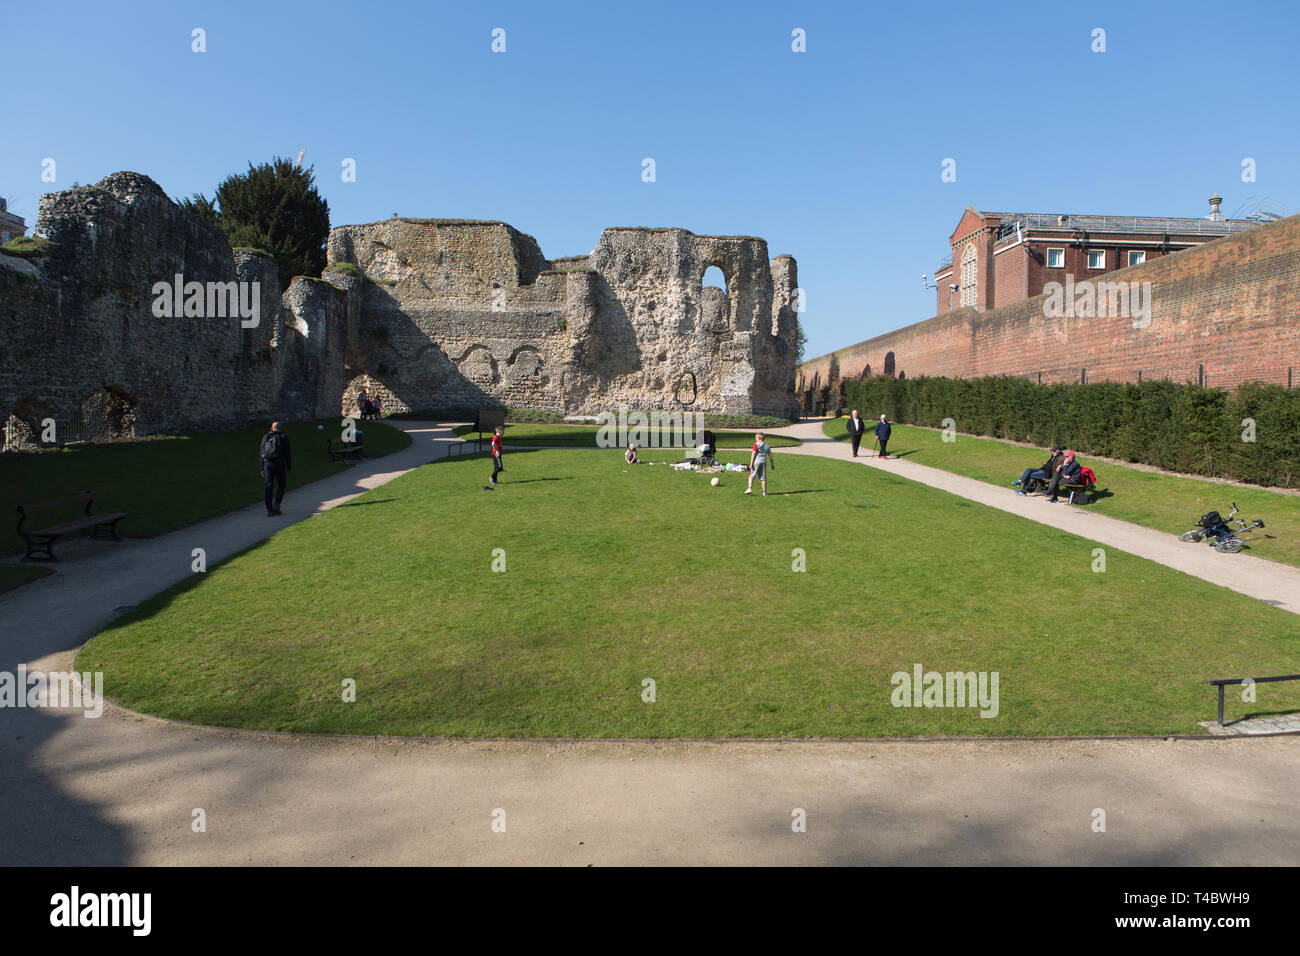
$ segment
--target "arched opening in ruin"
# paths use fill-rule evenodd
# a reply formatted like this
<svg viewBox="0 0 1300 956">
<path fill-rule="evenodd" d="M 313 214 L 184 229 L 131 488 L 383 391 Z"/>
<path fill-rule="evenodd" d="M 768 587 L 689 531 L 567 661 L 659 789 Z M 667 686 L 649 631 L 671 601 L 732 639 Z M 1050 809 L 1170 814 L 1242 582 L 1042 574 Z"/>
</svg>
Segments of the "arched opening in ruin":
<svg viewBox="0 0 1300 956">
<path fill-rule="evenodd" d="M 702 287 L 712 287 L 720 289 L 725 294 L 727 291 L 727 279 L 721 268 L 715 265 L 711 265 L 706 269 L 702 279 Z"/>
<path fill-rule="evenodd" d="M 42 400 L 30 396 L 16 402 L 11 413 L 4 424 L 2 451 L 29 451 L 55 443 L 60 439 L 55 429 L 54 442 L 43 441 L 48 434 L 45 424 L 55 418 L 54 408 Z"/>
<path fill-rule="evenodd" d="M 895 353 L 892 350 L 885 355 L 883 374 L 886 376 L 894 376 L 895 372 Z"/>
<path fill-rule="evenodd" d="M 727 289 L 727 281 L 725 273 L 716 265 L 711 265 L 705 270 L 701 283 L 701 295 L 700 295 L 702 327 L 714 332 L 725 332 L 731 325 L 731 305 Z"/>
<path fill-rule="evenodd" d="M 136 402 L 133 396 L 123 388 L 109 385 L 93 393 L 82 402 L 68 429 L 68 435 L 59 437 L 63 442 L 76 441 L 109 441 L 135 437 L 136 411 Z"/>
</svg>

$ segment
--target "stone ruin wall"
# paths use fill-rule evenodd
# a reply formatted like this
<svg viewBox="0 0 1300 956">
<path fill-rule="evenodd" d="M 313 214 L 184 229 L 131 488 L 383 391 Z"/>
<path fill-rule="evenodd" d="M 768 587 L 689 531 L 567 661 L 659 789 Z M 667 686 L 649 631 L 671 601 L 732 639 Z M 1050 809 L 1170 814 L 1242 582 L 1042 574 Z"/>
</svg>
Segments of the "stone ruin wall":
<svg viewBox="0 0 1300 956">
<path fill-rule="evenodd" d="M 364 275 L 361 331 L 350 352 L 348 401 L 361 384 L 383 396 L 386 409 L 514 406 L 589 415 L 625 404 L 632 408 L 789 416 L 793 411 L 796 264 L 788 255 L 769 262 L 765 242 L 756 238 L 696 236 L 683 229 L 607 228 L 591 254 L 546 261 L 535 240 L 502 222 L 398 219 L 331 230 L 327 259 L 355 264 Z M 703 273 L 714 264 L 727 276 L 728 292 L 702 286 Z"/>
<path fill-rule="evenodd" d="M 147 177 L 123 171 L 91 185 L 43 196 L 34 233 L 54 244 L 49 255 L 28 259 L 0 254 L 0 417 L 28 444 L 48 416 L 64 427 L 116 403 L 129 411 L 129 434 L 232 428 L 280 417 L 290 420 L 356 413 L 355 392 L 363 383 L 385 398 L 385 411 L 512 406 L 591 414 L 625 403 L 635 408 L 785 415 L 793 414 L 795 262 L 786 255 L 769 262 L 761 239 L 695 236 L 685 230 L 609 229 L 590 255 L 546 261 L 535 240 L 502 223 L 402 219 L 332 230 L 328 260 L 356 264 L 361 274 L 329 269 L 320 280 L 297 277 L 283 290 L 275 262 L 262 253 L 231 249 L 222 231 L 184 211 Z M 186 282 L 260 282 L 260 325 L 245 330 L 238 318 L 155 317 L 153 286 L 180 273 Z M 700 285 L 706 267 L 717 264 L 728 278 L 728 295 Z"/>
<path fill-rule="evenodd" d="M 106 403 L 119 402 L 130 409 L 130 432 L 137 434 L 228 428 L 274 417 L 310 417 L 336 414 L 342 385 L 342 355 L 358 314 L 360 281 L 354 277 L 331 272 L 328 282 L 297 277 L 282 295 L 277 267 L 267 255 L 232 250 L 221 230 L 187 213 L 146 176 L 117 172 L 97 184 L 43 196 L 34 234 L 55 244 L 50 255 L 30 260 L 0 254 L 0 415 L 25 444 L 39 434 L 41 420 L 50 416 L 64 429 Z M 260 325 L 245 329 L 238 318 L 159 318 L 153 314 L 154 284 L 180 274 L 186 282 L 260 282 Z"/>
</svg>

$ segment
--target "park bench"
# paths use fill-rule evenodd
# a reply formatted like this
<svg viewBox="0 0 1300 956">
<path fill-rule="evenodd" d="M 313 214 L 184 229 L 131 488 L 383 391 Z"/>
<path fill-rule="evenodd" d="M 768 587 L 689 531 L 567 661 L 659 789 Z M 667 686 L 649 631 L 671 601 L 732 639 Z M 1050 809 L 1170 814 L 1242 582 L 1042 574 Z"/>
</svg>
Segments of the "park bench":
<svg viewBox="0 0 1300 956">
<path fill-rule="evenodd" d="M 101 494 L 92 490 L 80 494 L 43 503 L 17 506 L 19 517 L 17 529 L 19 535 L 25 540 L 27 548 L 26 559 L 56 560 L 52 550 L 54 542 L 61 538 L 88 530 L 91 538 L 103 535 L 118 541 L 122 540 L 116 529 L 117 524 L 127 513 L 92 514 L 93 501 Z M 38 529 L 28 529 L 26 525 L 29 517 L 35 514 L 72 508 L 84 502 L 83 517 L 70 521 Z M 38 558 L 38 552 L 44 552 L 44 558 Z"/>
<path fill-rule="evenodd" d="M 1070 504 L 1090 504 L 1090 498 L 1089 493 L 1096 484 L 1077 480 L 1071 482 L 1063 483 L 1058 486 L 1058 493 L 1065 493 Z M 1025 483 L 1024 490 L 1026 494 L 1045 494 L 1050 483 L 1050 479 L 1043 479 L 1032 477 Z"/>
<path fill-rule="evenodd" d="M 355 442 L 345 442 L 340 439 L 327 438 L 327 453 L 331 462 L 359 461 L 365 458 L 363 440 L 359 437 Z"/>
</svg>

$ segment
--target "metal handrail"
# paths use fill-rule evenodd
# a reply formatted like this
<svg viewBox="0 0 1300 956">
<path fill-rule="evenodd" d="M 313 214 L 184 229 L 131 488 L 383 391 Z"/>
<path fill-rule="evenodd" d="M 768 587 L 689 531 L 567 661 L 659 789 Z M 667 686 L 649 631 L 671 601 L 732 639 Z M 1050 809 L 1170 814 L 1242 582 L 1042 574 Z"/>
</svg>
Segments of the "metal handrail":
<svg viewBox="0 0 1300 956">
<path fill-rule="evenodd" d="M 1257 678 L 1248 678 L 1213 680 L 1209 682 L 1211 686 L 1218 686 L 1218 725 L 1224 726 L 1223 720 L 1224 712 L 1224 687 L 1228 685 L 1240 685 L 1248 681 L 1253 684 L 1273 682 L 1300 680 L 1300 674 Z"/>
<path fill-rule="evenodd" d="M 1149 232 L 1176 235 L 1192 234 L 1221 235 L 1241 232 L 1259 225 L 1257 221 L 1186 218 L 1093 216 L 1069 216 L 1060 224 L 1058 216 L 1050 214 L 1026 214 L 1000 223 L 997 236 L 999 240 L 1015 234 L 1017 222 L 1024 228 L 1046 228 L 1065 231 L 1085 229 L 1091 232 Z"/>
</svg>

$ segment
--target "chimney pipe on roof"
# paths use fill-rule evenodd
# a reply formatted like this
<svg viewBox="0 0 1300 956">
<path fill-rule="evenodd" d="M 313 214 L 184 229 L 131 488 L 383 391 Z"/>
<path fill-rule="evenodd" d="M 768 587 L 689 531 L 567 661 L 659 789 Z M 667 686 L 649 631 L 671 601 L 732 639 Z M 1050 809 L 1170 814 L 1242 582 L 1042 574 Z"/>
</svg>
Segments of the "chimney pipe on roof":
<svg viewBox="0 0 1300 956">
<path fill-rule="evenodd" d="M 1223 200 L 1216 192 L 1209 200 L 1211 211 L 1207 219 L 1214 221 L 1221 221 L 1225 219 L 1224 215 L 1220 212 L 1220 206 Z"/>
</svg>

